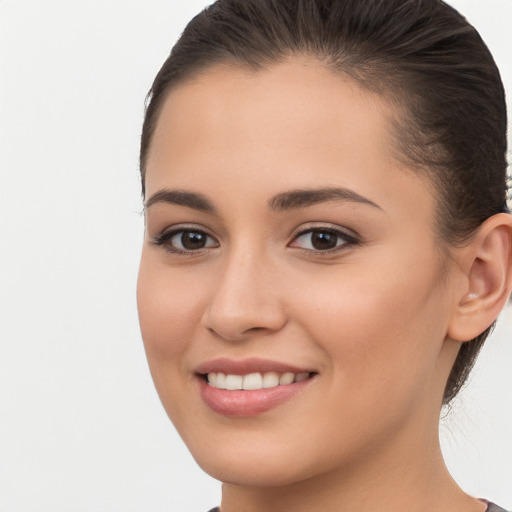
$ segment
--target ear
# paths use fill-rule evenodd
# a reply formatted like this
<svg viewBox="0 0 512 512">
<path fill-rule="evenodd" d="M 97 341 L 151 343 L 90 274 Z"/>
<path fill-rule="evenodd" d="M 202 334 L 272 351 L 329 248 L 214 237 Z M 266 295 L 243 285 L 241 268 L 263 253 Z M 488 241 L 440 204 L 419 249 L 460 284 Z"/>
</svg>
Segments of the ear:
<svg viewBox="0 0 512 512">
<path fill-rule="evenodd" d="M 512 216 L 504 213 L 500 213 L 491 217 L 484 222 L 469 243 L 462 250 L 462 268 L 465 275 L 464 285 L 457 299 L 455 310 L 452 316 L 448 331 L 448 336 L 453 339 L 462 342 L 471 340 L 488 328 L 497 317 L 509 298 L 512 287 Z"/>
</svg>

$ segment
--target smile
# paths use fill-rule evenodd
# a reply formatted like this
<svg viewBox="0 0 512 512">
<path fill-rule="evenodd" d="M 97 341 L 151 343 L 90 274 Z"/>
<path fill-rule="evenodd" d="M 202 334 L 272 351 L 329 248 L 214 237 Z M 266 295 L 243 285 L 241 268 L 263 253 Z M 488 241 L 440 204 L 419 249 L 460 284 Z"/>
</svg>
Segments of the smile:
<svg viewBox="0 0 512 512">
<path fill-rule="evenodd" d="M 245 417 L 255 416 L 270 410 L 284 403 L 303 392 L 311 384 L 317 380 L 317 372 L 273 361 L 258 359 L 247 359 L 239 362 L 223 358 L 207 362 L 196 368 L 196 373 L 199 390 L 203 402 L 214 412 L 224 416 Z"/>
<path fill-rule="evenodd" d="M 206 375 L 207 383 L 211 386 L 215 388 L 227 390 L 254 390 L 274 388 L 278 386 L 288 385 L 306 380 L 310 377 L 310 372 L 304 372 L 296 373 L 288 372 L 280 374 L 276 372 L 257 372 L 244 375 L 228 374 L 220 372 L 211 372 Z"/>
</svg>

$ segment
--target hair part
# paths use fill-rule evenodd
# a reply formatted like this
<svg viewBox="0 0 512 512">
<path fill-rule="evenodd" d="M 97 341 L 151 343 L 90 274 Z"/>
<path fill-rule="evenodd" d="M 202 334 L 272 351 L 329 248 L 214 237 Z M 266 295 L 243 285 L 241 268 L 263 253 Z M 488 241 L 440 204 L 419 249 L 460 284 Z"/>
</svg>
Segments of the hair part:
<svg viewBox="0 0 512 512">
<path fill-rule="evenodd" d="M 143 195 L 146 166 L 156 125 L 167 96 L 172 89 L 213 66 L 230 64 L 257 71 L 295 56 L 306 56 L 314 58 L 336 73 L 348 75 L 364 89 L 380 95 L 393 104 L 400 115 L 393 119 L 396 156 L 406 167 L 427 175 L 438 197 L 436 208 L 436 226 L 440 246 L 447 248 L 466 242 L 484 220 L 497 213 L 506 211 L 507 180 L 506 176 L 507 126 L 505 95 L 499 72 L 492 56 L 476 30 L 455 10 L 440 0 L 218 0 L 195 17 L 188 25 L 158 73 L 148 94 L 141 140 L 140 163 Z M 481 348 L 493 325 L 473 340 L 462 345 L 447 383 L 443 402 L 448 403 L 463 386 Z"/>
</svg>

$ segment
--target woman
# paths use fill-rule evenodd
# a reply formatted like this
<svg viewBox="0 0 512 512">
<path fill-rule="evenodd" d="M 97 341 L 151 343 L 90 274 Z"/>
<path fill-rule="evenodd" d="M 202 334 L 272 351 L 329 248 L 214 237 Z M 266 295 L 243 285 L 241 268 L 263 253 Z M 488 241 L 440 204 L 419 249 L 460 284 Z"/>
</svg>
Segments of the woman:
<svg viewBox="0 0 512 512">
<path fill-rule="evenodd" d="M 219 0 L 190 23 L 155 79 L 149 98 L 141 144 L 141 170 L 146 212 L 146 235 L 139 276 L 138 301 L 142 332 L 152 376 L 165 409 L 201 468 L 224 483 L 221 511 L 385 511 L 494 512 L 503 509 L 465 494 L 452 479 L 443 461 L 438 438 L 439 411 L 458 393 L 512 288 L 511 259 L 512 221 L 506 206 L 506 116 L 503 88 L 494 61 L 476 31 L 452 8 L 436 0 Z"/>
</svg>

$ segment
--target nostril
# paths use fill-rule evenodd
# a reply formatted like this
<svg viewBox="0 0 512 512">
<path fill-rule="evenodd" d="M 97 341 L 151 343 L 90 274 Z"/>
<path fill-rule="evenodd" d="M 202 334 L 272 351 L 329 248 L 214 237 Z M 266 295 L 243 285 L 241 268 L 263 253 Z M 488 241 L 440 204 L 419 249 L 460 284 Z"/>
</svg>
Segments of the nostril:
<svg viewBox="0 0 512 512">
<path fill-rule="evenodd" d="M 245 331 L 246 333 L 253 332 L 258 332 L 263 331 L 266 329 L 263 327 L 251 327 Z"/>
</svg>

